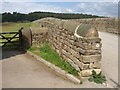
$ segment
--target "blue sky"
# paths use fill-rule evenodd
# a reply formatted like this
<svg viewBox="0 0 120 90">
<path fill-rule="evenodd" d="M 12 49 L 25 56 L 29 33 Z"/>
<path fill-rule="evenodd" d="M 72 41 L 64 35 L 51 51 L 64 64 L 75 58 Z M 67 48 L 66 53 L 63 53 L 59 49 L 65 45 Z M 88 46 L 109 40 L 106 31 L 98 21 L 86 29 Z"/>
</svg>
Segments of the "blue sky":
<svg viewBox="0 0 120 90">
<path fill-rule="evenodd" d="M 104 2 L 101 0 L 103 2 L 89 2 L 86 0 L 86 2 L 73 2 L 73 0 L 68 2 L 41 2 L 38 0 L 28 0 L 30 1 L 26 0 L 18 0 L 17 2 L 13 0 L 3 0 L 0 4 L 2 4 L 2 13 L 5 12 L 15 12 L 15 11 L 23 13 L 28 13 L 36 11 L 52 12 L 61 13 L 79 13 L 90 14 L 103 16 L 107 16 L 114 17 L 118 16 L 118 2 L 117 0 L 111 1 L 110 0 L 105 2 Z"/>
</svg>

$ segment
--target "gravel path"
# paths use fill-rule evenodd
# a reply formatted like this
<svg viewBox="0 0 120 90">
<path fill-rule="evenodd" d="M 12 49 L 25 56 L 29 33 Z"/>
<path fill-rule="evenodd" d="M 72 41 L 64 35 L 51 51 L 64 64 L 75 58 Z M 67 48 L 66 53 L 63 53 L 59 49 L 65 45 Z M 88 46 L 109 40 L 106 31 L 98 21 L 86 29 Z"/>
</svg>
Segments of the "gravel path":
<svg viewBox="0 0 120 90">
<path fill-rule="evenodd" d="M 60 77 L 56 76 L 53 72 L 49 70 L 49 68 L 45 66 L 38 61 L 26 54 L 16 51 L 4 51 L 4 53 L 7 57 L 7 54 L 9 57 L 3 59 L 2 62 L 2 79 L 2 87 L 5 88 L 99 88 L 104 87 L 103 85 L 99 85 L 92 83 L 88 82 L 88 81 L 83 83 L 82 85 L 75 84 L 69 81 L 65 80 Z M 10 58 L 10 54 L 14 56 L 12 56 Z M 15 55 L 16 54 L 18 55 Z"/>
</svg>

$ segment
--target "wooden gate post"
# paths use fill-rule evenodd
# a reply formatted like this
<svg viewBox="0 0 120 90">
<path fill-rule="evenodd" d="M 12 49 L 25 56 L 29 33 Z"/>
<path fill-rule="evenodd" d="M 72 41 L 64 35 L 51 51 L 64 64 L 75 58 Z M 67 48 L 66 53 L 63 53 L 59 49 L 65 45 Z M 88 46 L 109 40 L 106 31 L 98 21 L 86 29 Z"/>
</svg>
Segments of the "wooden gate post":
<svg viewBox="0 0 120 90">
<path fill-rule="evenodd" d="M 19 48 L 22 49 L 23 48 L 22 45 L 22 31 L 20 31 L 24 28 L 22 27 L 19 31 Z"/>
</svg>

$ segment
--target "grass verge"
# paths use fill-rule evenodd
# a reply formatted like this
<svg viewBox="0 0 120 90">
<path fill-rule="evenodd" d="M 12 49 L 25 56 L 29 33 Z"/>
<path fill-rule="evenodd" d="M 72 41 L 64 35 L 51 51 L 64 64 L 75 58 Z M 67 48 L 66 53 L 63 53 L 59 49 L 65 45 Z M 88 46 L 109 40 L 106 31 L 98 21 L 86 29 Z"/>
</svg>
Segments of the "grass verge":
<svg viewBox="0 0 120 90">
<path fill-rule="evenodd" d="M 77 77 L 78 75 L 77 71 L 67 62 L 65 60 L 61 59 L 59 55 L 53 50 L 48 42 L 46 42 L 41 46 L 40 47 L 32 46 L 31 48 L 27 49 L 32 52 L 46 60 L 55 65 L 59 67 L 63 70 L 64 70 L 69 73 Z"/>
</svg>

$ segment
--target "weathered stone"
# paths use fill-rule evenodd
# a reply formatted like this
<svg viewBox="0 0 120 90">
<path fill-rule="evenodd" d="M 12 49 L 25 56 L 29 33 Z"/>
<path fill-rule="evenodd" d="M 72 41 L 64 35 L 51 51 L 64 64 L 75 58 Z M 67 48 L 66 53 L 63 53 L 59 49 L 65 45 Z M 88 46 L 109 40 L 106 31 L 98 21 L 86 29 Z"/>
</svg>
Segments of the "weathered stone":
<svg viewBox="0 0 120 90">
<path fill-rule="evenodd" d="M 89 43 L 90 44 L 86 43 L 81 42 L 83 41 L 79 41 L 75 43 L 76 45 L 77 46 L 78 46 L 84 49 L 91 49 L 91 44 Z"/>
<path fill-rule="evenodd" d="M 67 56 L 63 54 L 62 55 L 63 59 L 67 61 Z"/>
<path fill-rule="evenodd" d="M 100 49 L 98 50 L 88 50 L 90 49 L 86 50 L 85 50 L 81 48 L 79 48 L 79 52 L 82 54 L 88 55 L 101 54 L 101 50 Z"/>
<path fill-rule="evenodd" d="M 83 70 L 81 71 L 81 75 L 84 77 L 90 77 L 88 76 L 92 75 L 92 73 L 93 70 L 97 73 L 95 74 L 99 74 L 101 71 L 101 69 L 92 69 L 90 70 Z"/>
<path fill-rule="evenodd" d="M 73 56 L 77 58 L 80 58 L 80 54 L 76 52 L 76 55 L 74 52 Z"/>
<path fill-rule="evenodd" d="M 100 43 L 101 41 L 101 39 L 96 37 L 94 38 L 86 38 L 82 39 L 85 41 L 83 42 L 92 43 Z"/>
<path fill-rule="evenodd" d="M 68 41 L 64 41 L 64 42 L 68 47 L 69 43 Z"/>
<path fill-rule="evenodd" d="M 64 38 L 61 34 L 60 38 L 63 39 Z"/>
<path fill-rule="evenodd" d="M 65 45 L 64 46 L 63 48 L 68 52 L 71 53 L 71 48 L 69 46 Z"/>
<path fill-rule="evenodd" d="M 83 68 L 83 63 L 79 61 L 80 60 L 76 58 L 71 55 L 69 56 L 71 60 L 77 64 L 82 70 Z"/>
<path fill-rule="evenodd" d="M 100 69 L 101 68 L 101 64 L 100 61 L 98 62 L 90 63 L 89 68 L 92 69 Z"/>
<path fill-rule="evenodd" d="M 70 42 L 73 46 L 74 44 L 74 40 L 69 40 L 69 44 Z"/>
<path fill-rule="evenodd" d="M 63 43 L 59 42 L 59 46 L 62 47 L 63 45 Z"/>
<path fill-rule="evenodd" d="M 58 50 L 55 51 L 60 55 L 62 53 Z"/>
<path fill-rule="evenodd" d="M 68 34 L 67 36 L 70 40 L 71 35 Z"/>
<path fill-rule="evenodd" d="M 72 55 L 68 52 L 67 52 L 63 49 L 62 48 L 62 53 L 68 57 L 70 56 L 68 55 Z"/>
<path fill-rule="evenodd" d="M 89 64 L 83 64 L 83 70 L 85 70 L 89 69 Z"/>
<path fill-rule="evenodd" d="M 88 62 L 96 62 L 101 60 L 101 54 L 98 54 L 94 55 L 81 55 L 80 60 L 85 63 Z"/>
<path fill-rule="evenodd" d="M 67 58 L 66 61 L 67 59 L 67 63 L 68 61 L 71 65 L 72 66 L 78 71 L 80 71 L 80 69 L 77 64 L 74 63 L 71 59 Z"/>
<path fill-rule="evenodd" d="M 71 48 L 75 47 L 69 43 L 68 46 Z"/>
<path fill-rule="evenodd" d="M 71 38 L 69 39 L 75 40 L 75 36 L 71 36 Z"/>
<path fill-rule="evenodd" d="M 65 37 L 66 37 L 66 34 L 65 33 L 61 33 L 62 36 Z"/>
<path fill-rule="evenodd" d="M 70 52 L 74 57 L 77 53 L 75 50 L 71 49 L 70 48 Z"/>
<path fill-rule="evenodd" d="M 80 52 L 80 47 L 73 46 L 74 50 L 78 53 Z"/>
<path fill-rule="evenodd" d="M 101 49 L 102 45 L 102 43 L 93 43 L 92 45 L 92 49 Z"/>
</svg>

